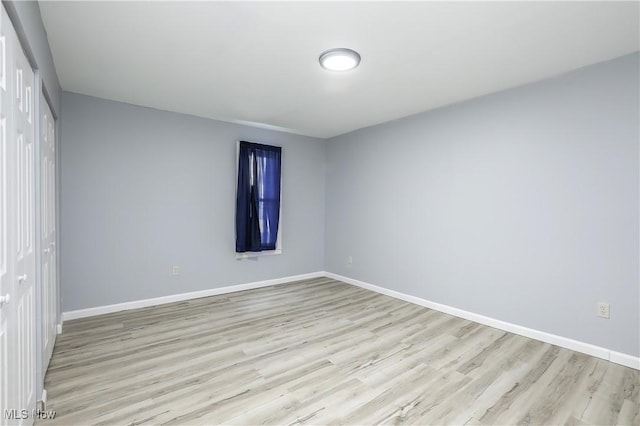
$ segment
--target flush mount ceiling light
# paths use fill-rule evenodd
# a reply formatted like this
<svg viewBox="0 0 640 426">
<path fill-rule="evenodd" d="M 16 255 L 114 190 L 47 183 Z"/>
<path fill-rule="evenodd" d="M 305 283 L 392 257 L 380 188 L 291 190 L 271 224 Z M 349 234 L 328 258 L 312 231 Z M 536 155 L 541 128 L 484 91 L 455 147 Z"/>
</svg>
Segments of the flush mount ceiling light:
<svg viewBox="0 0 640 426">
<path fill-rule="evenodd" d="M 319 61 L 322 67 L 331 71 L 345 71 L 353 69 L 359 65 L 361 58 L 359 54 L 355 51 L 347 48 L 335 48 L 326 51 L 321 54 L 319 58 Z"/>
</svg>

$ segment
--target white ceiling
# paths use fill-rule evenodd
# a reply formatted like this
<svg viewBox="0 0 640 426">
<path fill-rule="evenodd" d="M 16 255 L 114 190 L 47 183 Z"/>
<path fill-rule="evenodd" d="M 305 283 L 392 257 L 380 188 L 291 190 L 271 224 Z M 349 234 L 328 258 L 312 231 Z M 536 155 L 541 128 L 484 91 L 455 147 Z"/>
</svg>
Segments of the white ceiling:
<svg viewBox="0 0 640 426">
<path fill-rule="evenodd" d="M 639 50 L 639 2 L 339 2 L 226 2 L 46 2 L 39 3 L 62 88 L 68 91 L 197 116 L 268 127 L 325 138 L 474 97 L 542 79 Z M 360 67 L 348 73 L 333 73 L 323 70 L 318 64 L 318 54 L 331 47 L 350 47 L 362 55 Z"/>
</svg>

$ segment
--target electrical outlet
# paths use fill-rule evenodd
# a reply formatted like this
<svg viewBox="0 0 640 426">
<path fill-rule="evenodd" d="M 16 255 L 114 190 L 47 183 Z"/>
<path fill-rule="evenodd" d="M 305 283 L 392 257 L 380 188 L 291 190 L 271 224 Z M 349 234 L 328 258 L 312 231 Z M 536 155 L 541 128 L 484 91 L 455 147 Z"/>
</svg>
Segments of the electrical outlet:
<svg viewBox="0 0 640 426">
<path fill-rule="evenodd" d="M 352 256 L 348 256 L 347 261 L 348 264 L 352 264 L 353 262 L 353 258 Z"/>
<path fill-rule="evenodd" d="M 180 269 L 179 265 L 174 265 L 172 266 L 171 275 L 179 275 L 180 273 Z"/>
<path fill-rule="evenodd" d="M 602 302 L 598 302 L 598 316 L 602 318 L 609 319 L 610 317 L 610 307 L 609 303 Z"/>
</svg>

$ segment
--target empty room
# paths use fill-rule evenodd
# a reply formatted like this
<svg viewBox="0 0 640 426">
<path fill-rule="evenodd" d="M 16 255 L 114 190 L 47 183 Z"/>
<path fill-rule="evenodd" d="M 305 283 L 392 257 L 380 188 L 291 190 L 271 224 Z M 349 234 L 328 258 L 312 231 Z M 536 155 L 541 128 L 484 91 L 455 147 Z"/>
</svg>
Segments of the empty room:
<svg viewBox="0 0 640 426">
<path fill-rule="evenodd" d="M 0 425 L 259 425 L 380 425 L 640 425 L 640 1 L 495 2 L 427 1 L 420 2 L 2 1 L 0 27 Z"/>
</svg>

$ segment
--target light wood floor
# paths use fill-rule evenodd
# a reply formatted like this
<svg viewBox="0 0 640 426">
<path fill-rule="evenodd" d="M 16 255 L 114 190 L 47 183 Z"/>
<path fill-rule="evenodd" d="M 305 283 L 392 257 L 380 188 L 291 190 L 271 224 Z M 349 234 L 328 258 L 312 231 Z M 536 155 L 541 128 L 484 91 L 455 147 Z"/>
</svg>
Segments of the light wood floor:
<svg viewBox="0 0 640 426">
<path fill-rule="evenodd" d="M 58 411 L 56 419 L 39 424 L 265 424 L 528 424 L 640 424 L 640 371 L 464 320 L 325 278 L 65 322 L 64 332 L 58 339 L 46 379 L 49 401 L 47 409 Z"/>
</svg>

